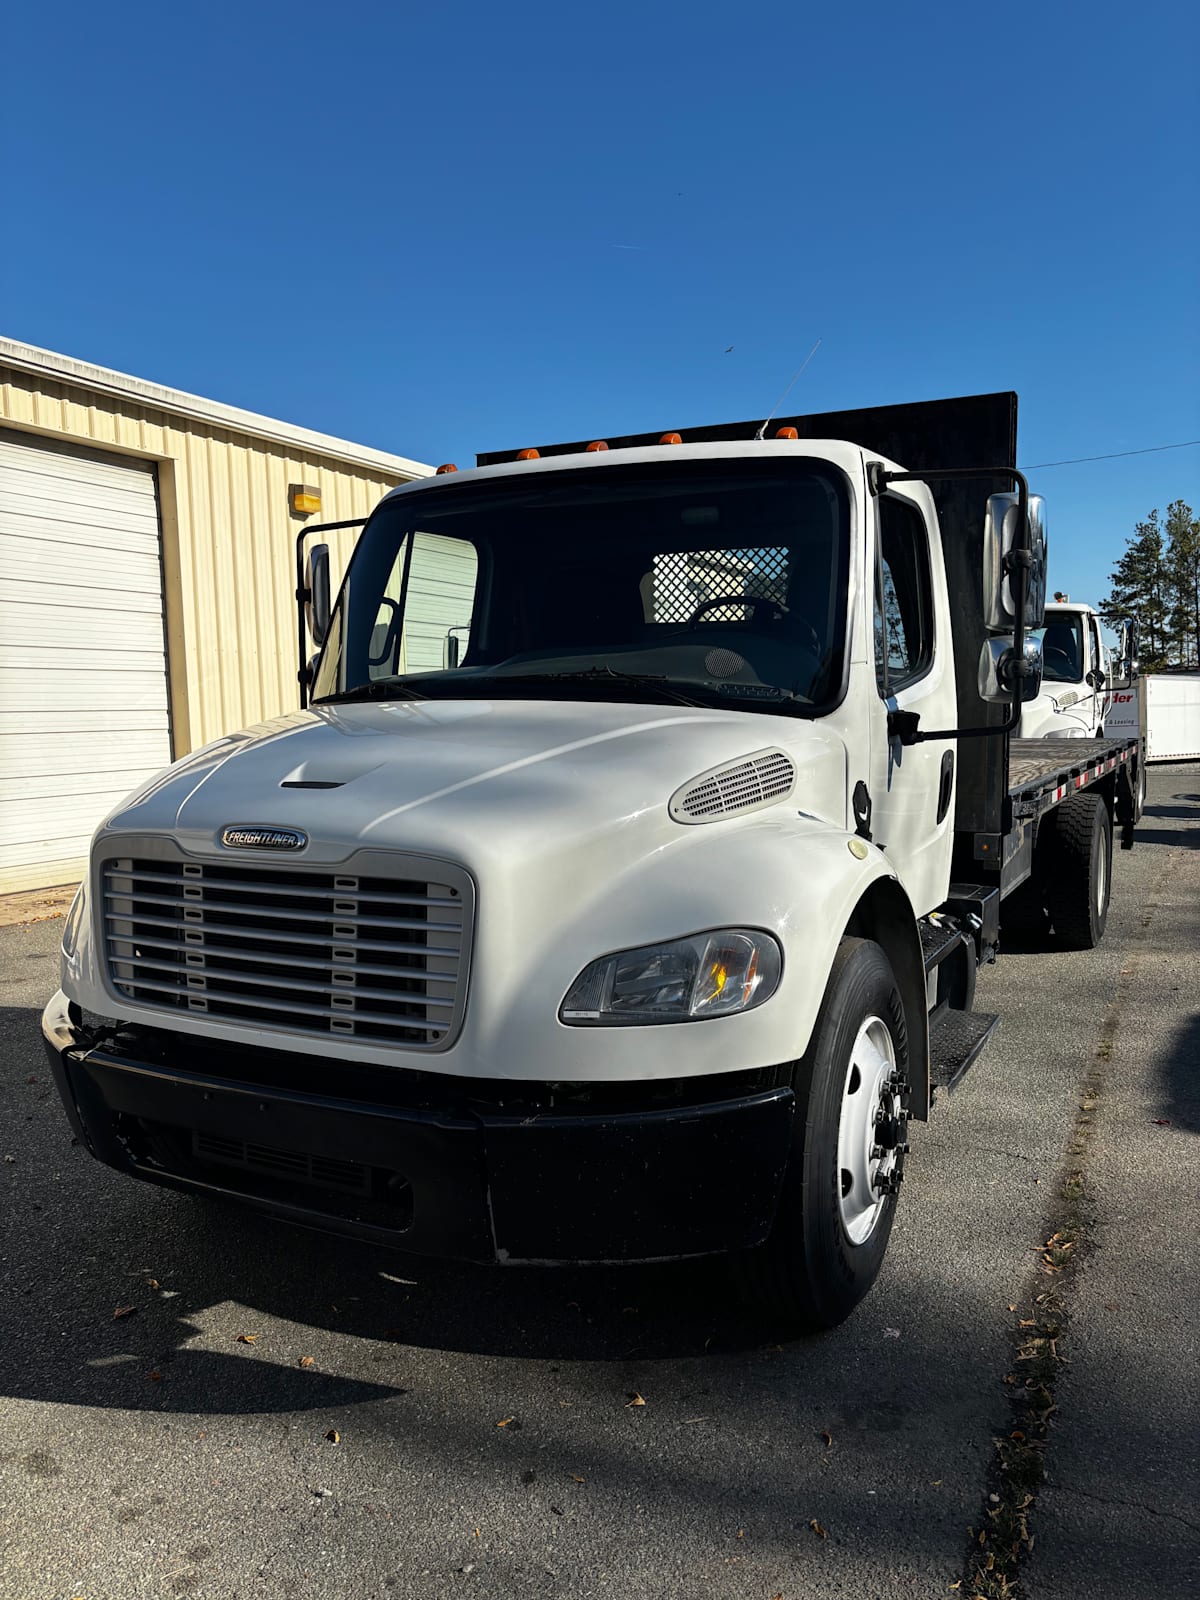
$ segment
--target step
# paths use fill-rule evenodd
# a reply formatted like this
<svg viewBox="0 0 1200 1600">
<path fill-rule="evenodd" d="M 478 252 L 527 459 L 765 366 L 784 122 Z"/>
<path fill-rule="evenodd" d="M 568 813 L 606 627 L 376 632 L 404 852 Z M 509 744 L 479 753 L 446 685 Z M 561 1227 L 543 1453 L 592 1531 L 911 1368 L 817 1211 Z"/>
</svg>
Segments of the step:
<svg viewBox="0 0 1200 1600">
<path fill-rule="evenodd" d="M 948 1094 L 954 1090 L 981 1053 L 999 1024 L 998 1016 L 982 1012 L 968 1012 L 944 1009 L 930 1019 L 930 1088 L 943 1088 Z"/>
<path fill-rule="evenodd" d="M 961 940 L 961 928 L 945 921 L 938 923 L 923 921 L 919 926 L 925 970 L 927 975 L 952 953 Z"/>
</svg>

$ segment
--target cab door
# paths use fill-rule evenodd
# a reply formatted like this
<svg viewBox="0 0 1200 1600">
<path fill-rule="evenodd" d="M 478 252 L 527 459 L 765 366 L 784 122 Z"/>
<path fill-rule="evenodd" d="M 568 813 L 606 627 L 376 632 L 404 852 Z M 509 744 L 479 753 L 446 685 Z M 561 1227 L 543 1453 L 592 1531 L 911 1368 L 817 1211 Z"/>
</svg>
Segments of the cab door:
<svg viewBox="0 0 1200 1600">
<path fill-rule="evenodd" d="M 875 500 L 874 652 L 877 696 L 871 717 L 870 836 L 887 853 L 919 916 L 942 903 L 948 890 L 953 834 L 956 749 L 954 740 L 902 744 L 892 712 L 917 713 L 922 731 L 953 728 L 957 722 L 951 641 L 945 624 L 948 614 L 944 572 L 932 501 L 922 488 L 923 499 L 889 492 Z"/>
</svg>

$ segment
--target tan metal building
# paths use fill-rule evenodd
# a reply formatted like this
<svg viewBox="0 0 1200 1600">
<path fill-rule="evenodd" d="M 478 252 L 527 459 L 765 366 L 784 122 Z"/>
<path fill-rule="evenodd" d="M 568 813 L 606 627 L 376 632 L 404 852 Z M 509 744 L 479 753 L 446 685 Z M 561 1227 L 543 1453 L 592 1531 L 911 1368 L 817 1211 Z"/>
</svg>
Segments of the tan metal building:
<svg viewBox="0 0 1200 1600">
<path fill-rule="evenodd" d="M 225 733 L 297 706 L 294 594 L 294 537 L 304 522 L 364 518 L 389 488 L 431 471 L 422 464 L 0 338 L 0 893 L 67 883 L 80 877 L 91 832 L 111 807 L 158 768 Z M 292 514 L 289 490 L 299 483 L 319 490 L 320 513 L 306 518 Z M 330 536 L 335 580 L 349 552 L 352 534 Z"/>
</svg>

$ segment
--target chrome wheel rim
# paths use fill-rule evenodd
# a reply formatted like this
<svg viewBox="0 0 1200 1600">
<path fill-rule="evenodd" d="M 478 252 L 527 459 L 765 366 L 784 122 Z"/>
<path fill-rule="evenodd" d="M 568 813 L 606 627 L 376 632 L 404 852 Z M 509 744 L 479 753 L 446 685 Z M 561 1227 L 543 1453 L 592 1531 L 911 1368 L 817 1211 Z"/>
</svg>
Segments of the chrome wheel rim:
<svg viewBox="0 0 1200 1600">
<path fill-rule="evenodd" d="M 843 1087 L 838 1140 L 838 1192 L 841 1221 L 849 1240 L 858 1246 L 866 1242 L 878 1225 L 888 1198 L 898 1187 L 907 1120 L 902 1098 L 907 1087 L 897 1069 L 893 1039 L 884 1021 L 873 1014 L 861 1023 L 852 1048 Z"/>
</svg>

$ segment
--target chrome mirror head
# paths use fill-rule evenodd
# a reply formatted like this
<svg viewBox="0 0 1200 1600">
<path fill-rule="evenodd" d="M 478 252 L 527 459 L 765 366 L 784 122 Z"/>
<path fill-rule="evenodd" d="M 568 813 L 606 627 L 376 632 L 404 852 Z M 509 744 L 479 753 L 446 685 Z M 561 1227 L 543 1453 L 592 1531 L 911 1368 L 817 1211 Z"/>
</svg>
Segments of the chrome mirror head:
<svg viewBox="0 0 1200 1600">
<path fill-rule="evenodd" d="M 1016 492 L 990 495 L 985 518 L 983 560 L 983 597 L 985 625 L 991 633 L 1011 632 L 1017 626 L 1014 575 L 1006 570 L 1006 559 L 1017 546 L 1019 501 Z M 1044 499 L 1031 494 L 1028 499 L 1029 543 L 1031 562 L 1024 620 L 1025 627 L 1042 626 L 1045 611 L 1048 555 Z"/>
<path fill-rule="evenodd" d="M 1040 642 L 1029 637 L 1025 641 L 1023 655 L 1023 670 L 1018 673 L 1013 638 L 993 637 L 984 641 L 978 668 L 978 694 L 987 703 L 1011 703 L 1015 689 L 1021 702 L 1032 701 L 1039 694 L 1042 684 L 1043 666 Z"/>
</svg>

